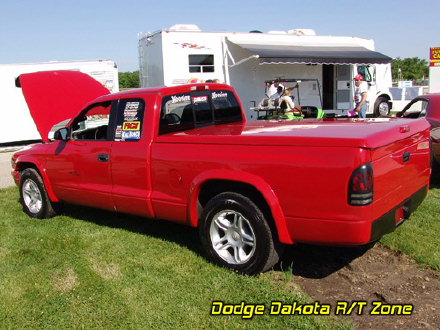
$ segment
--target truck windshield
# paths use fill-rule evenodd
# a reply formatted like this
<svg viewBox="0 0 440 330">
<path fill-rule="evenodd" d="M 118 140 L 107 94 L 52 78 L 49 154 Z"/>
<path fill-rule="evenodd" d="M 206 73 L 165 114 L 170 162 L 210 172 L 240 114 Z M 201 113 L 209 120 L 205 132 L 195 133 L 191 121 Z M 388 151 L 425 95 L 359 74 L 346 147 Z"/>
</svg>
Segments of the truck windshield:
<svg viewBox="0 0 440 330">
<path fill-rule="evenodd" d="M 240 106 L 234 95 L 231 91 L 216 90 L 212 91 L 200 91 L 174 95 L 164 97 L 162 105 L 160 127 L 159 134 L 164 134 L 191 129 L 202 126 L 213 125 L 242 121 L 242 114 Z"/>
</svg>

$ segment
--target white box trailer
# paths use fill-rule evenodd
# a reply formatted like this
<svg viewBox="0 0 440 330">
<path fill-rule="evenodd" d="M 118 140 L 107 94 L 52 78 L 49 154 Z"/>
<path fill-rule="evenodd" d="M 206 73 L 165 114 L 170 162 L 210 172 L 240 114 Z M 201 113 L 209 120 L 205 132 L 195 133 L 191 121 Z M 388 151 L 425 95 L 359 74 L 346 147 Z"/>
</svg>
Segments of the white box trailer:
<svg viewBox="0 0 440 330">
<path fill-rule="evenodd" d="M 105 86 L 112 92 L 119 92 L 118 69 L 114 61 L 110 60 L 92 60 L 90 61 L 62 61 L 38 63 L 18 64 L 0 64 L 0 95 L 1 99 L 0 112 L 0 145 L 10 144 L 14 144 L 18 142 L 40 140 L 41 138 L 33 121 L 22 93 L 21 88 L 17 88 L 15 84 L 16 78 L 21 74 L 41 71 L 58 70 L 70 70 L 79 71 L 87 74 L 94 78 Z"/>
<path fill-rule="evenodd" d="M 440 93 L 440 63 L 437 62 L 433 62 L 430 67 L 429 70 L 429 93 Z"/>
<path fill-rule="evenodd" d="M 343 115 L 354 108 L 354 84 L 353 79 L 359 72 L 365 76 L 369 87 L 369 107 L 367 114 L 374 116 L 389 114 L 392 104 L 392 97 L 388 90 L 392 85 L 391 58 L 375 51 L 373 40 L 355 37 L 333 36 L 319 36 L 311 29 L 301 29 L 286 31 L 270 31 L 266 33 L 255 31 L 247 33 L 229 32 L 203 32 L 195 25 L 176 25 L 170 28 L 150 33 L 140 33 L 138 42 L 141 87 L 148 87 L 161 85 L 172 86 L 197 80 L 202 81 L 217 79 L 233 86 L 240 96 L 247 111 L 248 119 L 256 119 L 256 114 L 251 109 L 264 97 L 265 89 L 264 81 L 280 79 L 318 79 L 318 83 L 310 86 L 300 86 L 301 104 L 321 107 L 328 113 Z M 322 96 L 318 102 L 317 94 Z"/>
</svg>

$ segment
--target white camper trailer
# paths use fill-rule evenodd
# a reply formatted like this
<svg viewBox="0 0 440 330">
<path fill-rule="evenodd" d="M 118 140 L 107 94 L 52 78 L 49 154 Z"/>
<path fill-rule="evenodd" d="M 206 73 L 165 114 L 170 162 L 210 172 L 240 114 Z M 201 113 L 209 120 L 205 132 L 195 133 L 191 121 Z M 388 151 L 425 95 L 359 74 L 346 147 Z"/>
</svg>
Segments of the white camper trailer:
<svg viewBox="0 0 440 330">
<path fill-rule="evenodd" d="M 265 81 L 280 79 L 317 79 L 319 83 L 301 87 L 301 104 L 321 107 L 328 113 L 343 115 L 354 108 L 354 85 L 353 78 L 359 73 L 364 75 L 369 86 L 369 108 L 366 114 L 373 116 L 389 114 L 392 104 L 392 98 L 388 88 L 392 86 L 391 65 L 391 58 L 375 51 L 373 40 L 355 37 L 333 36 L 317 36 L 313 30 L 270 31 L 266 33 L 255 31 L 247 33 L 227 32 L 203 32 L 195 25 L 176 25 L 168 29 L 139 35 L 139 55 L 141 87 L 148 87 L 162 85 L 171 86 L 199 80 L 217 79 L 233 86 L 240 96 L 247 111 L 247 119 L 256 119 L 256 114 L 251 110 L 265 95 Z M 317 94 L 322 98 L 317 104 Z"/>
<path fill-rule="evenodd" d="M 0 115 L 0 145 L 8 144 L 12 144 L 17 142 L 39 140 L 41 139 L 23 96 L 21 88 L 16 88 L 15 81 L 20 74 L 40 71 L 59 70 L 70 70 L 79 71 L 87 74 L 99 81 L 112 92 L 119 92 L 118 71 L 115 61 L 109 60 L 94 60 L 92 61 L 51 62 L 20 64 L 0 64 L 0 94 L 1 98 Z"/>
</svg>

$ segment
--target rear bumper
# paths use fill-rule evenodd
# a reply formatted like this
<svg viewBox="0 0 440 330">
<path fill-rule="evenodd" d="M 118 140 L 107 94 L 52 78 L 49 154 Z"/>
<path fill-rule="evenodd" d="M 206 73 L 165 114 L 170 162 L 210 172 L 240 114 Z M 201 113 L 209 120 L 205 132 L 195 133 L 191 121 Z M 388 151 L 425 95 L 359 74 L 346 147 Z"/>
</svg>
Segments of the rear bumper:
<svg viewBox="0 0 440 330">
<path fill-rule="evenodd" d="M 331 245 L 363 245 L 378 240 L 384 235 L 393 231 L 407 219 L 408 219 L 411 213 L 415 211 L 427 195 L 428 190 L 428 186 L 425 186 L 418 191 L 403 202 L 385 214 L 378 218 L 373 220 L 357 221 L 349 221 L 294 218 L 287 218 L 287 227 L 292 238 L 295 243 L 307 243 Z"/>
</svg>

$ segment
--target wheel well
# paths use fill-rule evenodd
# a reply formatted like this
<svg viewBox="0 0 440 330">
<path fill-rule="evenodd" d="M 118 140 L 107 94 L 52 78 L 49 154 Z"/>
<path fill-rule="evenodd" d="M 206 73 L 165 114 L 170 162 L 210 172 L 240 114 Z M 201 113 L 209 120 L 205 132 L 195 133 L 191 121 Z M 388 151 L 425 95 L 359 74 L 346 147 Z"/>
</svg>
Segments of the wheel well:
<svg viewBox="0 0 440 330">
<path fill-rule="evenodd" d="M 21 162 L 19 163 L 18 163 L 16 168 L 20 173 L 25 170 L 28 169 L 33 169 L 37 172 L 40 177 L 42 177 L 43 183 L 44 181 L 43 177 L 40 171 L 37 166 L 33 163 L 29 162 Z"/>
<path fill-rule="evenodd" d="M 204 183 L 201 187 L 200 192 L 198 197 L 199 211 L 199 218 L 204 207 L 210 199 L 223 192 L 233 192 L 238 193 L 250 199 L 258 206 L 265 216 L 270 226 L 276 230 L 271 210 L 266 200 L 260 191 L 250 184 L 237 181 L 219 180 L 212 180 Z"/>
<path fill-rule="evenodd" d="M 384 98 L 388 100 L 389 102 L 390 100 L 390 96 L 386 94 L 382 94 L 377 97 L 379 98 Z"/>
<path fill-rule="evenodd" d="M 34 163 L 26 162 L 19 162 L 17 166 L 18 171 L 20 172 L 26 169 L 30 168 L 35 169 L 38 173 L 40 176 L 41 174 L 38 168 Z"/>
<path fill-rule="evenodd" d="M 392 105 L 392 104 L 390 96 L 386 94 L 383 94 L 379 95 L 376 99 L 376 103 L 375 101 L 376 106 L 378 104 L 380 99 L 384 99 L 390 103 L 390 108 Z"/>
</svg>

